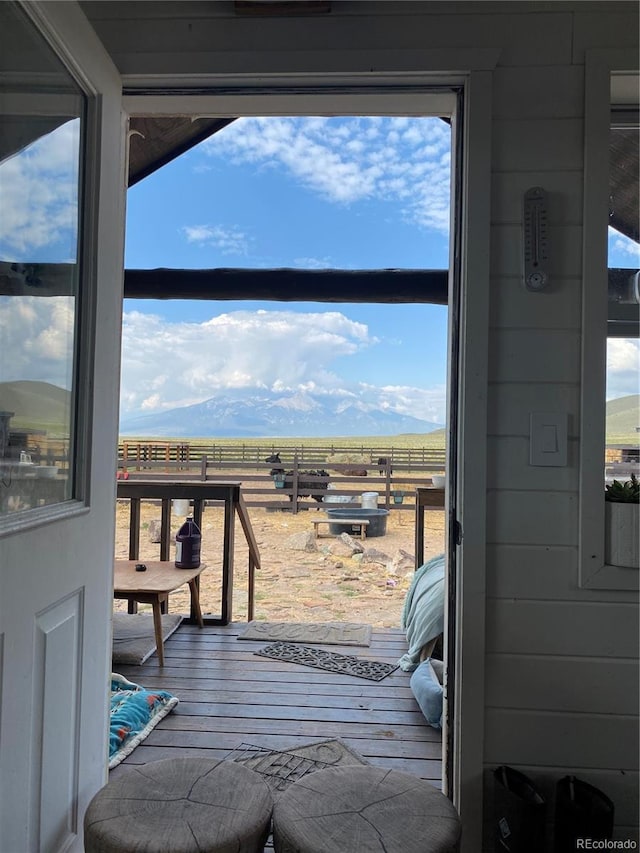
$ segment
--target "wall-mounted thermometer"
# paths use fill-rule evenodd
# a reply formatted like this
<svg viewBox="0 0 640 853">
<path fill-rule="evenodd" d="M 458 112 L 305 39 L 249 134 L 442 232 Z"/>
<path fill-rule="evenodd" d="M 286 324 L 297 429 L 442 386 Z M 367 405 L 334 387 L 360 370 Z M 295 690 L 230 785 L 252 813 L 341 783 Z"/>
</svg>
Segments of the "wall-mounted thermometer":
<svg viewBox="0 0 640 853">
<path fill-rule="evenodd" d="M 524 236 L 523 245 L 523 260 L 524 282 L 528 290 L 537 291 L 544 289 L 548 283 L 547 265 L 549 256 L 548 236 L 547 195 L 546 191 L 540 187 L 534 187 L 527 190 L 524 196 L 523 223 Z"/>
</svg>

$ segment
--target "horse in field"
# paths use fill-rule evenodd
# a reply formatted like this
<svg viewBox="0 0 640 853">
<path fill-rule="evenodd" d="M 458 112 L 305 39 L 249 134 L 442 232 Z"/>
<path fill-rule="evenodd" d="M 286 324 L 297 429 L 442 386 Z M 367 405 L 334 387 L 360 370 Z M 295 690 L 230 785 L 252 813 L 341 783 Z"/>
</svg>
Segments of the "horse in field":
<svg viewBox="0 0 640 853">
<path fill-rule="evenodd" d="M 379 457 L 377 460 L 377 464 L 379 467 L 379 474 L 383 476 L 386 472 L 386 467 L 389 461 L 387 457 Z M 390 467 L 389 473 L 392 475 L 394 470 Z"/>
<path fill-rule="evenodd" d="M 322 501 L 327 488 L 329 475 L 327 471 L 315 469 L 316 470 L 298 470 L 298 497 L 310 496 L 318 502 Z M 270 476 L 275 477 L 279 475 L 284 475 L 284 489 L 292 489 L 294 482 L 294 474 L 293 470 L 286 471 L 283 466 L 278 452 L 266 457 L 265 462 L 279 467 L 273 467 L 270 471 Z M 289 499 L 293 502 L 293 494 L 289 494 Z M 310 480 L 303 479 L 307 477 L 314 478 Z"/>
</svg>

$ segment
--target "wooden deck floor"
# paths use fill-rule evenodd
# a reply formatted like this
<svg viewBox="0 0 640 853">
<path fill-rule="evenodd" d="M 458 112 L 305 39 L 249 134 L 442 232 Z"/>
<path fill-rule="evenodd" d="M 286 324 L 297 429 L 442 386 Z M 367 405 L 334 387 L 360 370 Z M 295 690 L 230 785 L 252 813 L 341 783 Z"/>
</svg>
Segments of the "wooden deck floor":
<svg viewBox="0 0 640 853">
<path fill-rule="evenodd" d="M 236 640 L 245 622 L 223 627 L 182 626 L 165 643 L 165 667 L 160 669 L 155 653 L 143 666 L 116 666 L 117 671 L 129 679 L 148 688 L 166 689 L 180 698 L 180 703 L 122 763 L 111 772 L 111 779 L 127 770 L 128 766 L 175 756 L 204 756 L 223 759 L 243 743 L 283 751 L 307 743 L 339 738 L 373 764 L 414 774 L 440 787 L 442 770 L 440 732 L 427 725 L 409 688 L 409 674 L 398 670 L 379 682 L 327 672 L 297 664 L 276 661 L 254 654 L 265 642 Z M 394 663 L 407 650 L 404 635 L 399 629 L 375 629 L 369 647 L 321 646 L 330 651 Z"/>
</svg>

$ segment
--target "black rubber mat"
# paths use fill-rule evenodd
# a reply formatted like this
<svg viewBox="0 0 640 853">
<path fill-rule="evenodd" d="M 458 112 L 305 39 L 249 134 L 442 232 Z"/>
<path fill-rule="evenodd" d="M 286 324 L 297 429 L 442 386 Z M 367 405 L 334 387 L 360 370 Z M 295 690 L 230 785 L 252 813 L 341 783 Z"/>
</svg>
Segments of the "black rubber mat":
<svg viewBox="0 0 640 853">
<path fill-rule="evenodd" d="M 228 757 L 228 759 L 243 764 L 261 774 L 272 791 L 280 792 L 306 774 L 329 767 L 358 764 L 365 765 L 369 762 L 339 739 L 333 739 L 317 743 L 306 744 L 286 750 L 274 750 L 242 742 Z"/>
<path fill-rule="evenodd" d="M 398 664 L 390 664 L 382 662 L 362 659 L 351 655 L 344 655 L 294 643 L 276 642 L 255 652 L 255 654 L 278 660 L 299 664 L 324 670 L 344 674 L 375 681 L 380 681 L 398 668 Z"/>
</svg>

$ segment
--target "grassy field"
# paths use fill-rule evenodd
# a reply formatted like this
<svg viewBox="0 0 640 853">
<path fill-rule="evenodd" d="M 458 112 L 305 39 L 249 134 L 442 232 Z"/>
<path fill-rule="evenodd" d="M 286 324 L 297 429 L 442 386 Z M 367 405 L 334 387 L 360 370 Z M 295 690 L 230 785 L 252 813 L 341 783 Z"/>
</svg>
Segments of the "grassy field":
<svg viewBox="0 0 640 853">
<path fill-rule="evenodd" d="M 294 437 L 276 438 L 272 437 L 262 438 L 224 438 L 210 437 L 194 438 L 168 437 L 132 436 L 120 437 L 120 443 L 152 442 L 156 441 L 161 444 L 186 442 L 195 447 L 216 445 L 226 447 L 272 447 L 276 449 L 280 446 L 295 446 L 306 447 L 331 446 L 339 450 L 357 452 L 362 449 L 389 447 L 387 448 L 410 449 L 426 448 L 431 449 L 445 449 L 446 431 L 442 429 L 431 433 L 421 434 L 401 434 L 396 436 L 312 437 L 298 438 Z"/>
<path fill-rule="evenodd" d="M 308 448 L 322 446 L 332 446 L 338 451 L 367 452 L 369 448 L 384 449 L 431 449 L 444 450 L 446 445 L 446 431 L 441 429 L 430 433 L 416 434 L 403 434 L 392 436 L 324 437 L 301 437 L 229 438 L 207 437 L 185 439 L 179 436 L 173 437 L 132 436 L 120 437 L 120 443 L 156 442 L 160 444 L 173 443 L 187 443 L 194 447 L 217 445 L 223 447 L 243 447 L 273 448 L 275 452 L 281 447 L 301 447 Z M 610 445 L 637 445 L 640 439 L 640 435 L 635 429 L 635 423 L 638 419 L 637 414 L 629 404 L 630 399 L 632 403 L 639 401 L 637 395 L 633 399 L 625 398 L 626 408 L 624 415 L 613 406 L 607 421 L 607 430 L 606 443 Z"/>
</svg>

